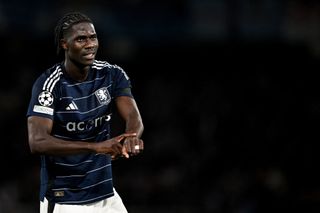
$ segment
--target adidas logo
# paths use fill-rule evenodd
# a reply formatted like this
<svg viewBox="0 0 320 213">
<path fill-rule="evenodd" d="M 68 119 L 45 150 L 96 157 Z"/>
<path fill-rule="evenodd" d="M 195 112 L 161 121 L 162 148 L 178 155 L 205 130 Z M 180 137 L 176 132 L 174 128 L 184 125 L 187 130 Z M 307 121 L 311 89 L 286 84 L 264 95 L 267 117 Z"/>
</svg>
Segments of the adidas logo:
<svg viewBox="0 0 320 213">
<path fill-rule="evenodd" d="M 77 105 L 73 102 L 69 104 L 66 108 L 66 110 L 78 110 L 78 109 Z"/>
</svg>

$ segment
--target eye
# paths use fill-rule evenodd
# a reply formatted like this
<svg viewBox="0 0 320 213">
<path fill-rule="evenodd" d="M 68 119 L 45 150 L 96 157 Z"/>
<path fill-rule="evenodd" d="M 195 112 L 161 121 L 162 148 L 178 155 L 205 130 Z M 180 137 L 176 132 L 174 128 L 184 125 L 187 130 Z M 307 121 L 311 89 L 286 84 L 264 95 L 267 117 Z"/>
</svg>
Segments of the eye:
<svg viewBox="0 0 320 213">
<path fill-rule="evenodd" d="M 91 41 L 92 40 L 93 41 L 97 39 L 97 36 L 95 35 L 93 35 L 89 37 Z"/>
<path fill-rule="evenodd" d="M 84 36 L 79 36 L 81 37 L 77 37 L 76 40 L 78 42 L 85 42 L 86 41 L 86 37 Z"/>
</svg>

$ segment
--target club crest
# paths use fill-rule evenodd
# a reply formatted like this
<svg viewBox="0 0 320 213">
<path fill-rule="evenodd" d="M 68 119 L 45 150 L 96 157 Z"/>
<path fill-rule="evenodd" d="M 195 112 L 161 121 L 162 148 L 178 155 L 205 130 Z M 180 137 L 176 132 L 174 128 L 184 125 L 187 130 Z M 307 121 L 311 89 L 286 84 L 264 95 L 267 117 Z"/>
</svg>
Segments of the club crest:
<svg viewBox="0 0 320 213">
<path fill-rule="evenodd" d="M 108 105 L 106 104 L 110 103 L 111 99 L 111 97 L 106 87 L 102 87 L 104 88 L 101 88 L 95 92 L 95 94 L 100 104 L 104 105 Z"/>
</svg>

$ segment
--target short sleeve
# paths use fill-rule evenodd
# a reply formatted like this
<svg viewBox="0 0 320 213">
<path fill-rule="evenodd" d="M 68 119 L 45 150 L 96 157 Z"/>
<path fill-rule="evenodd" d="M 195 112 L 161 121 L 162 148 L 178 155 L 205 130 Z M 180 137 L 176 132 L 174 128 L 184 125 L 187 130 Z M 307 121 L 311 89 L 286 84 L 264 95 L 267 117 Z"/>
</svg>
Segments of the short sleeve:
<svg viewBox="0 0 320 213">
<path fill-rule="evenodd" d="M 53 91 L 48 90 L 43 87 L 44 83 L 47 78 L 43 75 L 37 79 L 33 85 L 32 90 L 32 92 L 29 104 L 27 111 L 27 117 L 30 116 L 39 116 L 48 118 L 53 119 L 54 112 L 54 108 L 56 99 Z"/>
<path fill-rule="evenodd" d="M 114 71 L 115 72 L 114 77 L 114 97 L 122 96 L 126 96 L 133 97 L 132 93 L 131 92 L 131 88 L 132 88 L 130 80 L 127 74 L 121 67 L 117 66 L 115 66 Z"/>
</svg>

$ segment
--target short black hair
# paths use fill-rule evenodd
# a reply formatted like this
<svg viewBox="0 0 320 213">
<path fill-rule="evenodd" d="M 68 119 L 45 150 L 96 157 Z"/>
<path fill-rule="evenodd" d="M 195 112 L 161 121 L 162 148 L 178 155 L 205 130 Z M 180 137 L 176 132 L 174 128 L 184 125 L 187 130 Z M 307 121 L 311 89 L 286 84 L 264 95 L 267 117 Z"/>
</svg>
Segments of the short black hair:
<svg viewBox="0 0 320 213">
<path fill-rule="evenodd" d="M 64 37 L 67 31 L 74 25 L 82 22 L 86 22 L 93 23 L 91 19 L 86 15 L 80 12 L 71 12 L 67 13 L 58 21 L 54 31 L 55 35 L 55 42 L 57 54 L 58 55 L 60 54 L 61 50 L 60 40 Z"/>
</svg>

